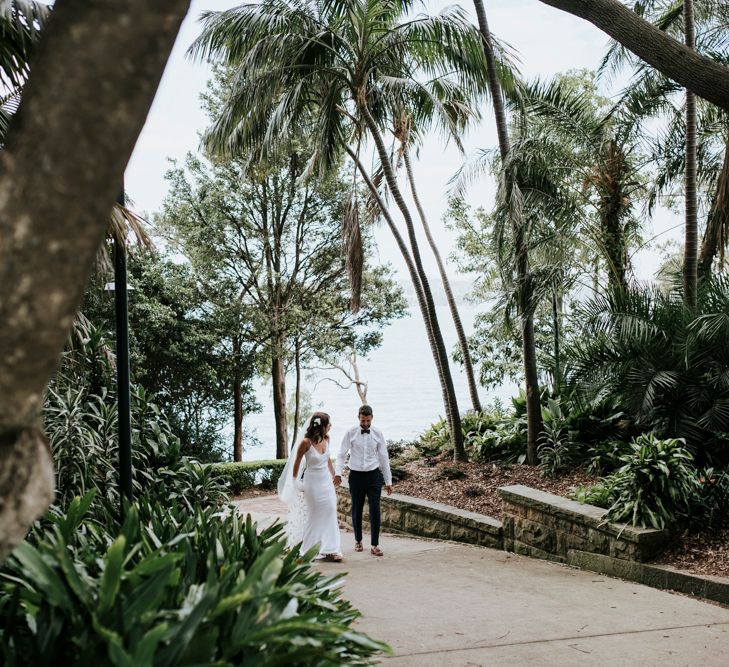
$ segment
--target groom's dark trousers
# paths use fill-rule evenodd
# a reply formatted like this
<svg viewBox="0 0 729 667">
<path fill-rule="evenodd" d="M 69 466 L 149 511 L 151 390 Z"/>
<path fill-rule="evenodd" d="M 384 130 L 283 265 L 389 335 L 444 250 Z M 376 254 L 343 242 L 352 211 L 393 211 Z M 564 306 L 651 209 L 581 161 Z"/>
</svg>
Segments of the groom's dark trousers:
<svg viewBox="0 0 729 667">
<path fill-rule="evenodd" d="M 371 530 L 371 546 L 378 546 L 380 526 L 380 501 L 383 479 L 380 468 L 370 471 L 358 471 L 350 470 L 349 477 L 349 486 L 352 503 L 352 520 L 356 542 L 361 542 L 363 537 L 362 527 L 364 503 L 367 497 L 369 504 L 369 515 Z"/>
</svg>

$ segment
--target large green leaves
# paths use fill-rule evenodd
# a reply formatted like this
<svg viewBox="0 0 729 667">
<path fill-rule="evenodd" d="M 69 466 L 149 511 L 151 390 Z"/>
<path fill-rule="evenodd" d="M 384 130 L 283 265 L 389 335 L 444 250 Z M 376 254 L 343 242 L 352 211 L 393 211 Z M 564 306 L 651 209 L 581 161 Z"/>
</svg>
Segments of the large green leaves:
<svg viewBox="0 0 729 667">
<path fill-rule="evenodd" d="M 89 517 L 81 512 L 90 505 L 91 495 L 71 502 L 72 521 L 57 514 L 46 517 L 50 525 L 33 533 L 35 545 L 25 542 L 14 552 L 0 579 L 0 635 L 7 664 L 49 664 L 62 658 L 65 665 L 110 664 L 134 667 L 213 664 L 310 665 L 370 664 L 370 657 L 388 648 L 350 628 L 358 614 L 339 594 L 339 577 L 326 577 L 310 568 L 311 552 L 286 551 L 280 523 L 262 530 L 234 511 L 217 512 L 214 507 L 187 509 L 181 506 L 166 508 L 145 499 L 127 509 L 127 519 L 115 537 L 107 531 L 104 540 L 91 549 L 84 537 Z"/>
</svg>

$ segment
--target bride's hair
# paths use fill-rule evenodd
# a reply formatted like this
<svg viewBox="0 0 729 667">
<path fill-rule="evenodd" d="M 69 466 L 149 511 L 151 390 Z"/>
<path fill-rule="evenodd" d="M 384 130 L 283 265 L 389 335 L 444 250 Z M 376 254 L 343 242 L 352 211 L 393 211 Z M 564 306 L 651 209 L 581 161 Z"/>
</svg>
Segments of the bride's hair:
<svg viewBox="0 0 729 667">
<path fill-rule="evenodd" d="M 315 443 L 322 441 L 326 437 L 327 427 L 330 422 L 330 418 L 328 414 L 324 412 L 315 412 L 312 416 L 307 428 L 305 435 L 305 437 Z"/>
</svg>

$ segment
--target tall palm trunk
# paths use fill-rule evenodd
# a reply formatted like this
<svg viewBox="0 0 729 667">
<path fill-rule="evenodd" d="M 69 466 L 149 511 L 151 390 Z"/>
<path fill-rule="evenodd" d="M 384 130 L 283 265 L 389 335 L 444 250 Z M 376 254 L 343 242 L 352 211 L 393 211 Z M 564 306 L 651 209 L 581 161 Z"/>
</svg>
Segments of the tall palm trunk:
<svg viewBox="0 0 729 667">
<path fill-rule="evenodd" d="M 431 233 L 429 225 L 417 193 L 411 164 L 409 151 L 407 145 L 403 142 L 403 154 L 408 180 L 410 184 L 411 192 L 417 210 L 428 242 L 435 258 L 457 334 L 460 347 L 462 352 L 466 377 L 473 409 L 480 413 L 482 409 L 475 380 L 470 352 L 459 311 L 455 300 L 441 255 Z"/>
<path fill-rule="evenodd" d="M 520 316 L 521 318 L 523 358 L 526 386 L 526 401 L 528 430 L 527 441 L 527 462 L 531 465 L 537 465 L 537 442 L 539 435 L 543 429 L 536 357 L 536 350 L 533 317 L 529 315 L 522 304 Z M 493 50 L 485 9 L 482 0 L 473 0 L 483 41 L 483 46 L 487 64 L 487 74 L 494 110 L 500 153 L 503 166 L 510 151 L 510 146 L 506 116 Z M 521 290 L 528 283 L 528 250 L 522 224 L 512 221 L 514 237 L 517 242 L 515 251 L 517 256 L 517 274 Z"/>
<path fill-rule="evenodd" d="M 233 380 L 234 425 L 233 452 L 233 457 L 234 461 L 242 461 L 243 446 L 242 441 L 243 407 L 242 394 L 242 384 L 241 375 L 238 369 L 240 368 L 240 359 L 241 343 L 239 335 L 233 338 L 233 355 L 236 366 L 236 370 Z"/>
<path fill-rule="evenodd" d="M 458 461 L 467 460 L 458 406 L 447 354 L 438 321 L 432 294 L 420 255 L 412 217 L 398 185 L 388 152 L 376 123 L 365 103 L 363 101 L 359 106 L 366 124 L 374 140 L 386 181 L 393 197 L 404 218 L 409 237 L 413 260 L 421 285 L 426 307 L 426 316 L 430 323 L 436 348 L 435 352 L 440 360 L 444 382 L 444 392 L 446 396 L 446 410 L 451 436 L 454 446 L 454 459 Z"/>
<path fill-rule="evenodd" d="M 695 94 L 687 89 L 685 114 L 686 122 L 685 169 L 685 235 L 683 276 L 684 290 L 684 302 L 691 307 L 695 307 L 697 299 L 698 237 L 697 198 L 697 159 L 696 154 L 697 132 L 697 118 Z M 694 5 L 693 0 L 684 0 L 683 5 L 685 40 L 686 44 L 690 49 L 695 50 L 695 38 Z"/>
<path fill-rule="evenodd" d="M 723 265 L 729 227 L 729 139 L 726 140 L 723 164 L 717 180 L 716 189 L 708 216 L 706 230 L 703 238 L 698 267 L 698 275 L 703 279 L 709 278 L 714 259 L 718 254 Z"/>
<path fill-rule="evenodd" d="M 562 374 L 561 351 L 561 306 L 562 298 L 558 293 L 556 287 L 552 289 L 552 308 L 553 330 L 554 375 L 553 380 L 554 385 L 553 390 L 554 397 L 560 396 L 563 384 Z"/>
<path fill-rule="evenodd" d="M 345 148 L 352 159 L 376 202 L 391 231 L 405 262 L 415 290 L 417 302 L 426 325 L 426 329 L 431 348 L 437 367 L 446 409 L 447 411 L 449 406 L 449 397 L 447 393 L 447 380 L 444 376 L 443 364 L 439 352 L 428 310 L 428 305 L 416 266 L 406 244 L 395 223 L 388 209 L 356 153 L 350 147 Z M 456 405 L 455 413 L 458 418 L 456 431 L 451 424 L 449 414 L 449 425 L 454 443 L 454 460 L 467 460 L 458 410 Z"/>
</svg>

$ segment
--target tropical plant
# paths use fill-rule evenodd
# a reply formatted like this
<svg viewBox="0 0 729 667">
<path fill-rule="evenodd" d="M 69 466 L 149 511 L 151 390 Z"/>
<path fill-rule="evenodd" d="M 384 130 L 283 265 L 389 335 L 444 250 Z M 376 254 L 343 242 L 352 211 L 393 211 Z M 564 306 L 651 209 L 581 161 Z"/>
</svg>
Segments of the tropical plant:
<svg viewBox="0 0 729 667">
<path fill-rule="evenodd" d="M 570 441 L 567 425 L 567 419 L 558 400 L 548 399 L 546 407 L 542 409 L 542 418 L 544 429 L 540 435 L 538 448 L 539 466 L 543 474 L 554 477 L 569 468 L 574 458 L 573 445 Z"/>
<path fill-rule="evenodd" d="M 570 374 L 572 387 L 583 396 L 598 400 L 609 396 L 618 411 L 624 411 L 637 429 L 655 431 L 658 437 L 683 438 L 700 461 L 717 457 L 723 461 L 728 455 L 725 433 L 729 432 L 729 352 L 724 342 L 729 334 L 729 281 L 723 277 L 707 281 L 700 289 L 697 309 L 691 309 L 684 305 L 680 292 L 664 293 L 655 288 L 634 286 L 627 290 L 599 295 L 575 308 L 575 317 L 583 326 L 569 353 L 575 364 Z"/>
<path fill-rule="evenodd" d="M 205 30 L 192 47 L 197 56 L 217 55 L 236 70 L 235 82 L 222 114 L 206 136 L 206 146 L 214 152 L 268 157 L 297 129 L 305 128 L 315 139 L 309 170 L 323 172 L 335 166 L 342 151 L 346 151 L 355 162 L 403 252 L 415 288 L 443 388 L 445 406 L 456 458 L 465 458 L 455 392 L 430 288 L 419 254 L 412 216 L 398 185 L 382 133 L 404 109 L 414 109 L 422 116 L 435 115 L 446 129 L 454 130 L 453 106 L 443 102 L 455 85 L 472 94 L 483 88 L 484 64 L 479 35 L 469 24 L 462 9 L 448 8 L 437 16 L 405 17 L 414 3 L 407 0 L 350 0 L 330 2 L 267 0 L 259 5 L 248 5 L 226 12 L 204 14 Z M 377 189 L 359 159 L 359 149 L 368 135 L 374 143 L 384 179 L 405 221 L 411 248 L 407 249 Z"/>
<path fill-rule="evenodd" d="M 232 494 L 237 494 L 258 484 L 265 486 L 275 487 L 286 461 L 276 460 L 262 461 L 236 462 L 212 464 L 211 469 L 227 483 Z"/>
<path fill-rule="evenodd" d="M 20 102 L 22 88 L 29 73 L 29 61 L 51 9 L 44 3 L 31 0 L 9 0 L 0 6 L 0 92 L 0 146 L 1 148 L 11 119 L 17 110 Z"/>
<path fill-rule="evenodd" d="M 633 77 L 622 98 L 633 114 L 633 122 L 639 123 L 645 133 L 655 134 L 649 155 L 656 168 L 655 186 L 651 198 L 651 207 L 660 196 L 676 197 L 675 186 L 680 189 L 678 196 L 685 198 L 685 234 L 683 268 L 684 295 L 688 304 L 696 305 L 698 238 L 698 212 L 702 208 L 708 212 L 707 221 L 698 264 L 698 275 L 708 276 L 714 258 L 720 254 L 723 263 L 729 207 L 725 197 L 728 177 L 722 165 L 727 158 L 727 117 L 725 112 L 702 100 L 697 100 L 692 90 L 684 90 L 674 81 L 636 59 L 616 42 L 604 57 L 601 72 L 610 76 L 627 65 L 633 69 Z M 652 0 L 635 4 L 635 9 L 662 31 L 676 39 L 684 41 L 687 47 L 723 64 L 729 52 L 726 27 L 729 16 L 725 4 L 714 0 L 687 1 L 678 3 Z M 657 134 L 651 126 L 656 126 L 656 118 L 662 122 Z M 708 194 L 711 200 L 704 206 L 701 200 Z"/>
<path fill-rule="evenodd" d="M 521 462 L 525 459 L 526 436 L 526 420 L 523 412 L 507 413 L 497 404 L 481 413 L 469 412 L 461 416 L 464 430 L 464 441 L 470 456 L 476 461 L 483 462 L 498 460 L 508 462 Z M 447 422 L 441 418 L 429 427 L 421 436 L 415 446 L 423 457 L 450 454 L 451 442 L 449 436 Z"/>
<path fill-rule="evenodd" d="M 658 439 L 652 432 L 636 437 L 630 444 L 630 451 L 620 457 L 623 465 L 602 483 L 609 489 L 611 504 L 603 520 L 614 522 L 628 522 L 634 525 L 662 529 L 673 524 L 679 517 L 688 515 L 699 487 L 696 471 L 693 465 L 693 457 L 681 439 Z"/>
<path fill-rule="evenodd" d="M 495 41 L 491 33 L 482 0 L 474 0 L 485 60 L 488 85 L 494 109 L 500 157 L 499 184 L 502 200 L 505 204 L 505 219 L 510 223 L 513 240 L 513 268 L 516 274 L 518 311 L 520 324 L 526 395 L 528 400 L 527 415 L 527 460 L 530 465 L 537 465 L 537 439 L 542 426 L 539 399 L 540 394 L 537 368 L 533 310 L 529 299 L 528 286 L 530 282 L 528 231 L 521 207 L 521 185 L 517 180 L 512 168 L 507 164 L 510 158 L 511 147 L 501 82 L 498 75 L 498 65 L 495 53 Z"/>
<path fill-rule="evenodd" d="M 151 503 L 145 498 L 130 508 L 118 532 L 90 524 L 86 513 L 93 501 L 93 492 L 70 502 L 67 514 L 48 513 L 43 530 L 37 527 L 29 539 L 18 547 L 0 573 L 0 634 L 4 665 L 43 665 L 61 661 L 67 665 L 110 664 L 122 666 L 158 666 L 234 663 L 308 665 L 371 664 L 370 657 L 388 648 L 350 628 L 358 613 L 340 596 L 337 577 L 326 577 L 307 565 L 312 553 L 302 554 L 296 548 L 286 553 L 281 523 L 261 529 L 235 512 L 218 513 L 214 507 L 195 506 L 192 511 L 182 505 Z"/>
<path fill-rule="evenodd" d="M 718 469 L 710 467 L 698 470 L 697 475 L 699 487 L 695 501 L 695 506 L 692 513 L 702 517 L 709 525 L 725 520 L 729 506 L 729 469 Z"/>
</svg>

